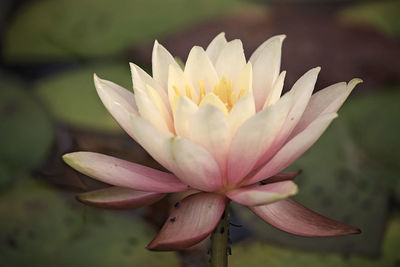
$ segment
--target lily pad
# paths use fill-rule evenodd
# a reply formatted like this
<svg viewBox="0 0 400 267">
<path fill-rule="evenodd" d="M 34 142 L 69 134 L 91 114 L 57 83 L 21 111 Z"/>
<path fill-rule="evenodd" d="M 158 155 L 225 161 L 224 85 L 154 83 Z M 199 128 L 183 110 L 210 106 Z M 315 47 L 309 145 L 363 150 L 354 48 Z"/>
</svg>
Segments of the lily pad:
<svg viewBox="0 0 400 267">
<path fill-rule="evenodd" d="M 258 242 L 254 243 L 243 242 L 233 246 L 232 255 L 229 259 L 229 264 L 232 267 L 247 266 L 266 266 L 270 267 L 293 266 L 293 267 L 300 266 L 319 267 L 317 266 L 334 267 L 340 266 L 345 267 L 352 267 L 361 266 L 365 267 L 384 266 L 398 266 L 398 249 L 400 246 L 400 217 L 398 214 L 390 221 L 386 232 L 381 255 L 376 258 L 357 256 L 344 257 L 343 255 L 331 253 L 319 253 L 288 249 Z"/>
<path fill-rule="evenodd" d="M 341 12 L 341 17 L 346 21 L 353 23 L 361 23 L 369 25 L 386 34 L 390 36 L 400 36 L 400 20 L 399 16 L 400 8 L 400 1 L 369 1 L 369 2 L 358 4 L 353 6 L 346 9 Z"/>
<path fill-rule="evenodd" d="M 35 90 L 40 99 L 44 102 L 52 115 L 57 120 L 72 126 L 85 129 L 99 130 L 109 132 L 120 132 L 122 131 L 105 108 L 97 94 L 93 80 L 93 74 L 96 73 L 100 77 L 115 82 L 128 89 L 132 88 L 130 77 L 129 64 L 113 64 L 106 66 L 89 66 L 84 68 L 62 73 L 39 81 L 35 86 Z"/>
<path fill-rule="evenodd" d="M 154 0 L 116 0 L 111 3 L 107 0 L 45 0 L 43 1 L 32 1 L 18 12 L 12 21 L 6 35 L 4 50 L 6 60 L 16 62 L 32 62 L 36 61 L 43 62 L 67 60 L 71 61 L 119 53 L 131 45 L 138 42 L 152 41 L 157 38 L 164 36 L 179 27 L 186 27 L 199 21 L 211 18 L 236 6 L 239 1 L 224 0 L 220 1 L 208 0 L 199 1 L 169 0 L 160 1 Z"/>
<path fill-rule="evenodd" d="M 47 115 L 33 95 L 23 89 L 23 84 L 5 75 L 0 73 L 1 84 L 0 87 L 0 160 L 3 171 L 8 168 L 29 169 L 34 167 L 41 163 L 41 162 L 48 153 L 53 140 L 53 131 L 51 123 Z"/>
<path fill-rule="evenodd" d="M 153 252 L 148 251 L 144 248 L 154 234 L 138 216 L 125 212 L 118 212 L 106 211 L 85 206 L 72 199 L 72 195 L 64 195 L 52 188 L 32 179 L 27 179 L 10 190 L 0 196 L 0 226 L 2 230 L 0 234 L 0 255 L 3 266 L 83 266 L 87 267 L 92 266 L 178 266 L 177 259 L 175 253 L 162 253 L 155 256 Z"/>
</svg>

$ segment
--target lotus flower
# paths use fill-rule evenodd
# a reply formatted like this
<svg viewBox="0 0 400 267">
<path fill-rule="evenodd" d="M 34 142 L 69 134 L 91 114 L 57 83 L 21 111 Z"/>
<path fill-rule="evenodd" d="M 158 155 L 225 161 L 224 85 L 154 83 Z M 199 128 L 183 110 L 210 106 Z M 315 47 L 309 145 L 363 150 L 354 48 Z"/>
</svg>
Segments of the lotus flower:
<svg viewBox="0 0 400 267">
<path fill-rule="evenodd" d="M 94 82 L 98 93 L 104 105 L 123 129 L 169 172 L 164 172 L 105 155 L 89 152 L 77 152 L 64 155 L 65 162 L 80 172 L 115 187 L 81 194 L 78 199 L 86 203 L 108 208 L 133 208 L 154 203 L 169 193 L 193 190 L 197 191 L 183 199 L 173 210 L 161 230 L 147 247 L 154 250 L 174 250 L 186 248 L 199 242 L 208 236 L 218 224 L 228 201 L 234 201 L 247 207 L 264 221 L 279 229 L 296 235 L 317 237 L 334 236 L 358 233 L 358 229 L 324 217 L 288 198 L 297 193 L 298 189 L 293 180 L 297 173 L 283 174 L 279 173 L 302 155 L 321 135 L 337 115 L 337 111 L 360 79 L 354 79 L 348 83 L 343 82 L 332 85 L 312 95 L 320 68 L 314 68 L 304 74 L 287 93 L 281 95 L 286 71 L 280 72 L 281 50 L 284 35 L 274 36 L 259 46 L 246 62 L 241 40 L 227 41 L 223 32 L 212 40 L 206 50 L 198 46 L 192 47 L 183 70 L 168 51 L 156 41 L 153 48 L 152 61 L 153 78 L 135 64 L 131 63 L 134 93 L 112 82 L 94 76 Z"/>
</svg>

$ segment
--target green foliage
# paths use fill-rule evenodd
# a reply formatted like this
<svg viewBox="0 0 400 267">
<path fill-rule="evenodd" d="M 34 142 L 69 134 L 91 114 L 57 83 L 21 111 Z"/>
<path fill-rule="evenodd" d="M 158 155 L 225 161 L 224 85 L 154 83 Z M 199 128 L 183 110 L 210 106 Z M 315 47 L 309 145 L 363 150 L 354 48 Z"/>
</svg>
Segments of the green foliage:
<svg viewBox="0 0 400 267">
<path fill-rule="evenodd" d="M 0 167 L 0 184 L 11 178 L 11 170 L 30 169 L 40 164 L 48 153 L 53 140 L 53 129 L 48 117 L 38 102 L 30 93 L 23 90 L 23 85 L 8 77 L 4 74 L 0 73 L 0 78 L 1 82 L 0 89 Z"/>
<path fill-rule="evenodd" d="M 208 0 L 197 1 L 177 0 L 115 0 L 111 2 L 107 0 L 43 0 L 39 1 L 32 1 L 30 5 L 23 8 L 12 21 L 6 35 L 4 50 L 7 61 L 18 62 L 76 60 L 114 54 L 122 51 L 134 43 L 147 41 L 151 42 L 155 39 L 164 36 L 180 27 L 186 27 L 199 21 L 213 17 L 235 6 L 239 1 L 224 0 L 220 1 Z"/>
<path fill-rule="evenodd" d="M 91 208 L 76 202 L 71 195 L 68 197 L 63 195 L 51 188 L 32 179 L 27 179 L 17 185 L 6 193 L 0 194 L 0 234 L 0 253 L 1 261 L 4 266 L 57 266 L 62 267 L 77 266 L 87 267 L 94 266 L 98 267 L 121 266 L 178 266 L 177 260 L 174 253 L 159 253 L 155 257 L 154 253 L 145 249 L 146 244 L 150 241 L 154 233 L 136 216 L 122 212 L 116 212 Z"/>
<path fill-rule="evenodd" d="M 347 267 L 354 267 L 397 266 L 398 260 L 398 249 L 400 246 L 400 216 L 396 215 L 389 223 L 385 237 L 381 256 L 378 258 L 371 258 L 359 256 L 352 256 L 344 257 L 344 255 L 329 253 L 320 253 L 300 251 L 261 243 L 240 243 L 232 248 L 233 253 L 229 260 L 230 267 L 248 266 L 252 266 L 256 267 L 260 266 L 277 267 L 317 266 L 334 267 L 340 266 Z"/>
<path fill-rule="evenodd" d="M 46 79 L 39 81 L 35 86 L 36 93 L 39 97 L 46 105 L 53 116 L 58 120 L 66 123 L 69 125 L 82 128 L 113 132 L 118 132 L 122 131 L 103 105 L 97 94 L 93 80 L 93 73 L 97 73 L 98 76 L 104 79 L 110 80 L 121 85 L 128 89 L 133 88 L 130 79 L 129 64 L 111 64 L 106 66 L 89 66 L 84 68 L 62 73 L 58 75 L 54 75 Z"/>
<path fill-rule="evenodd" d="M 364 23 L 368 25 L 372 26 L 386 34 L 390 36 L 400 36 L 400 19 L 399 15 L 400 11 L 400 1 L 370 1 L 365 3 L 364 3 L 353 6 L 342 11 L 341 15 L 344 20 L 351 22 Z"/>
</svg>

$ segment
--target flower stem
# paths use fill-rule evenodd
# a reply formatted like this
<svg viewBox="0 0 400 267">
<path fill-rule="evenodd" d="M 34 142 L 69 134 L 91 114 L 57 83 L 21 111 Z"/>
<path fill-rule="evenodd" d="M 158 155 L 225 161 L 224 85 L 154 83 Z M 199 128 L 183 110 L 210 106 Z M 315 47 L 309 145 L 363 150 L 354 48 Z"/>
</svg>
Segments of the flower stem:
<svg viewBox="0 0 400 267">
<path fill-rule="evenodd" d="M 225 210 L 217 226 L 214 231 L 211 235 L 211 248 L 210 252 L 211 256 L 210 261 L 211 267 L 228 267 L 228 253 L 229 223 L 229 201 L 226 206 Z"/>
</svg>

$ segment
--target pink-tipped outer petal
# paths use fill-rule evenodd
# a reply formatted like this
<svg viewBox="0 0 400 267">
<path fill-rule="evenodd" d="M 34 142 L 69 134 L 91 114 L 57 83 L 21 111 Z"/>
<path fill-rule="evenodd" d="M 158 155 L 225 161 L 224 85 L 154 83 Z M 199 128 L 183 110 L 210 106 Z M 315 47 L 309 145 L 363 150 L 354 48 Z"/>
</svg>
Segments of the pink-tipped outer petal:
<svg viewBox="0 0 400 267">
<path fill-rule="evenodd" d="M 271 183 L 263 185 L 259 185 L 242 188 L 228 192 L 226 195 L 228 197 L 232 200 L 240 204 L 247 206 L 253 206 L 264 205 L 272 203 L 289 197 L 296 194 L 298 192 L 298 188 L 296 184 L 291 181 L 280 181 L 282 182 Z"/>
<path fill-rule="evenodd" d="M 210 193 L 197 193 L 187 197 L 175 208 L 173 210 L 162 228 L 153 240 L 148 244 L 147 248 L 151 250 L 178 250 L 187 248 L 194 245 L 207 237 L 215 228 L 224 212 L 226 201 L 226 196 Z"/>
<path fill-rule="evenodd" d="M 259 182 L 263 184 L 267 183 L 270 184 L 268 183 L 282 182 L 280 181 L 294 180 L 302 171 L 303 170 L 299 170 L 295 172 L 285 173 L 280 173 L 266 179 L 262 181 Z"/>
<path fill-rule="evenodd" d="M 312 95 L 312 96 L 300 120 L 291 134 L 291 138 L 296 135 L 303 130 L 315 120 L 319 117 L 327 114 L 337 112 L 347 98 L 358 83 L 359 84 L 363 80 L 355 78 L 357 79 L 353 79 L 347 84 L 343 82 L 341 83 L 334 84 L 323 89 Z"/>
<path fill-rule="evenodd" d="M 160 193 L 139 191 L 128 188 L 120 187 L 111 187 L 79 194 L 75 197 L 81 202 L 88 205 L 102 208 L 111 209 L 119 209 L 123 210 L 128 209 L 133 209 L 152 204 L 162 199 L 166 194 Z"/>
<path fill-rule="evenodd" d="M 162 193 L 173 192 L 180 192 L 188 189 L 187 185 L 183 184 L 177 177 L 171 174 L 167 173 L 134 163 L 98 153 L 88 152 L 76 152 L 67 154 L 62 157 L 66 163 L 76 170 L 86 175 L 98 180 L 112 185 L 131 188 L 137 190 Z"/>
<path fill-rule="evenodd" d="M 309 101 L 321 67 L 317 67 L 312 69 L 307 72 L 300 78 L 296 82 L 293 86 L 291 90 L 281 97 L 279 101 L 274 105 L 276 105 L 288 98 L 292 99 L 290 110 L 284 123 L 276 137 L 271 146 L 259 159 L 256 165 L 257 168 L 265 164 L 272 156 L 276 154 L 279 149 L 284 145 L 292 131 L 298 123 Z"/>
<path fill-rule="evenodd" d="M 311 237 L 324 237 L 341 236 L 351 234 L 358 234 L 362 232 L 359 229 L 328 218 L 317 213 L 305 207 L 291 199 L 286 199 L 270 204 L 261 206 L 249 207 L 255 214 L 269 224 L 283 231 L 300 236 Z"/>
<path fill-rule="evenodd" d="M 269 162 L 260 168 L 254 176 L 245 181 L 246 185 L 252 184 L 265 179 L 274 175 L 278 173 L 287 167 L 291 164 L 297 159 L 314 144 L 326 129 L 332 121 L 334 119 L 338 116 L 336 113 L 331 114 L 327 114 L 314 121 L 312 124 L 284 145 Z"/>
</svg>

